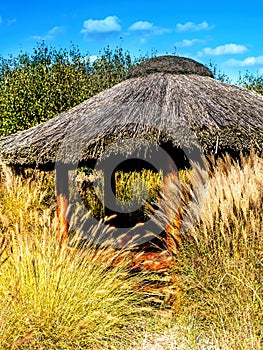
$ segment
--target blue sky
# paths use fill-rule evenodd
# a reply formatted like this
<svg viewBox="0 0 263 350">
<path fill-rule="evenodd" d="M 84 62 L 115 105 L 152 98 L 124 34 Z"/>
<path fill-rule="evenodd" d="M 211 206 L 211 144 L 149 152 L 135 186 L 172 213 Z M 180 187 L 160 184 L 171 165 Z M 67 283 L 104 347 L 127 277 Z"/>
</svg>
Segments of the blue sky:
<svg viewBox="0 0 263 350">
<path fill-rule="evenodd" d="M 247 71 L 257 74 L 263 74 L 262 26 L 263 22 L 263 1 L 259 0 L 241 1 L 222 0 L 217 2 L 211 1 L 197 1 L 135 0 L 131 2 L 76 0 L 53 1 L 49 0 L 41 1 L 2 0 L 0 6 L 0 55 L 6 57 L 10 54 L 17 55 L 21 49 L 30 53 L 37 43 L 43 40 L 49 45 L 57 47 L 69 48 L 71 42 L 80 47 L 81 52 L 96 56 L 101 49 L 108 45 L 112 48 L 120 46 L 135 56 L 156 50 L 158 55 L 176 53 L 182 56 L 190 57 L 206 64 L 211 61 L 217 64 L 218 68 L 234 80 L 238 78 L 239 72 L 243 73 Z"/>
</svg>

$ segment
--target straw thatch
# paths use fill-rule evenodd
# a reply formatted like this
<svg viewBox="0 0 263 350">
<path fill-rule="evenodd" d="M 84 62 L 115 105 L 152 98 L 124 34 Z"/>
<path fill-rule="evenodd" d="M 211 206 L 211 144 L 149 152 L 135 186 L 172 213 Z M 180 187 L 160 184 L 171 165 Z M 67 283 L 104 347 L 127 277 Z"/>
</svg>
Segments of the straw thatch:
<svg viewBox="0 0 263 350">
<path fill-rule="evenodd" d="M 101 155 L 106 146 L 126 137 L 150 139 L 159 142 L 172 141 L 174 145 L 179 146 L 188 142 L 185 130 L 190 130 L 195 134 L 205 153 L 228 151 L 249 151 L 252 147 L 262 153 L 263 129 L 263 96 L 236 86 L 220 82 L 212 78 L 212 73 L 204 66 L 192 60 L 169 56 L 155 59 L 144 62 L 132 72 L 131 78 L 85 101 L 72 109 L 61 114 L 42 124 L 25 131 L 0 139 L 0 156 L 7 164 L 33 167 L 52 168 L 56 162 L 58 150 L 63 146 L 68 145 L 71 155 L 75 143 L 82 142 L 86 150 L 79 155 L 81 161 L 97 158 Z M 72 161 L 65 156 L 65 163 Z"/>
<path fill-rule="evenodd" d="M 175 56 L 162 56 L 158 57 L 155 57 L 149 60 L 143 62 L 132 70 L 130 77 L 139 77 L 148 75 L 153 73 L 157 73 L 184 74 L 195 74 L 203 76 L 208 76 L 213 78 L 212 72 L 205 66 L 191 59 L 183 57 Z"/>
</svg>

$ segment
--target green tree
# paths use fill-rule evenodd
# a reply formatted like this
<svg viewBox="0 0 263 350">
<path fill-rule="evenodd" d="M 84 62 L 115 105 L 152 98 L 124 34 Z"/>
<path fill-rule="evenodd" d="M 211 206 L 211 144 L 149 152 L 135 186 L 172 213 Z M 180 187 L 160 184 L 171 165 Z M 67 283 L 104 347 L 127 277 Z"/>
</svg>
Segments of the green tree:
<svg viewBox="0 0 263 350">
<path fill-rule="evenodd" d="M 249 90 L 251 90 L 263 95 L 263 75 L 255 75 L 248 72 L 246 72 L 246 74 L 242 76 L 240 74 L 239 81 L 239 85 L 240 85 Z"/>
<path fill-rule="evenodd" d="M 101 52 L 99 57 L 92 63 L 88 54 L 81 54 L 78 48 L 72 45 L 70 49 L 57 49 L 53 47 L 49 47 L 42 41 L 34 50 L 32 55 L 21 52 L 16 58 L 0 59 L 0 136 L 4 136 L 19 131 L 29 128 L 47 120 L 60 113 L 69 109 L 105 89 L 110 87 L 126 78 L 133 64 L 130 54 L 119 48 L 112 50 L 108 47 Z"/>
<path fill-rule="evenodd" d="M 262 95 L 263 95 L 263 75 L 255 75 L 247 71 L 244 75 L 240 75 L 238 80 L 235 84 L 241 86 L 249 90 L 254 91 Z M 218 68 L 217 64 L 211 61 L 210 62 L 208 66 L 208 67 L 212 72 L 215 78 L 216 79 L 222 82 L 228 83 L 232 83 L 231 79 L 223 72 Z"/>
<path fill-rule="evenodd" d="M 216 63 L 212 61 L 210 61 L 208 65 L 208 67 L 211 71 L 213 74 L 215 79 L 222 82 L 231 84 L 231 80 L 226 73 L 222 72 L 218 67 Z"/>
</svg>

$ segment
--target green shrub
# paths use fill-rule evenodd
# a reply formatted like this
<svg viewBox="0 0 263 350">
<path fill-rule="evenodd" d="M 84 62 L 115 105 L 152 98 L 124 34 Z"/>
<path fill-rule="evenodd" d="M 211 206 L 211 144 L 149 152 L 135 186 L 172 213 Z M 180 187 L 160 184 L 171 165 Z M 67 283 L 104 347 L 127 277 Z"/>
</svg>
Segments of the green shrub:
<svg viewBox="0 0 263 350">
<path fill-rule="evenodd" d="M 83 101 L 125 79 L 128 73 L 135 61 L 132 61 L 130 54 L 123 51 L 120 47 L 113 50 L 107 47 L 101 52 L 99 57 L 92 63 L 89 58 L 89 55 L 80 53 L 79 49 L 73 46 L 69 49 L 57 49 L 53 47 L 49 47 L 43 42 L 34 49 L 32 56 L 31 54 L 21 52 L 17 57 L 12 57 L 8 59 L 0 58 L 0 136 L 8 135 L 18 131 L 24 130 L 36 125 L 47 120 L 60 113 L 69 109 Z"/>
<path fill-rule="evenodd" d="M 239 77 L 239 85 L 240 85 L 246 88 L 246 89 L 254 91 L 262 95 L 263 95 L 263 75 L 259 76 L 247 72 L 245 75 Z"/>
</svg>

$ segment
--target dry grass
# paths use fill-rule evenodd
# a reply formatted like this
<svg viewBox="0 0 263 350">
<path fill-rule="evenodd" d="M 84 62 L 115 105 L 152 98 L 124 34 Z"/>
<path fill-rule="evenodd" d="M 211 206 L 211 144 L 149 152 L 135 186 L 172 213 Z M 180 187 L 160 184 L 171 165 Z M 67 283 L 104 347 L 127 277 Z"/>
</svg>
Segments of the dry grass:
<svg viewBox="0 0 263 350">
<path fill-rule="evenodd" d="M 0 195 L 1 199 L 0 204 L 0 232 L 6 233 L 12 229 L 19 230 L 21 233 L 26 232 L 38 232 L 41 225 L 41 219 L 39 215 L 47 210 L 50 215 L 50 221 L 53 216 L 55 208 L 54 181 L 54 176 L 41 173 L 28 173 L 27 179 L 14 175 L 8 167 L 0 164 Z"/>
<path fill-rule="evenodd" d="M 2 173 L 0 189 L 2 201 L 0 259 L 0 349 L 113 349 L 128 348 L 129 344 L 140 337 L 139 330 L 149 322 L 153 324 L 153 308 L 147 306 L 145 300 L 146 296 L 139 287 L 143 278 L 140 274 L 131 275 L 126 267 L 126 262 L 122 261 L 113 268 L 111 263 L 118 253 L 106 250 L 96 251 L 89 243 L 80 249 L 75 241 L 71 241 L 69 245 L 65 244 L 59 245 L 56 236 L 57 223 L 48 204 L 43 201 L 46 197 L 43 191 L 43 178 L 24 180 L 14 176 L 6 169 Z"/>
<path fill-rule="evenodd" d="M 189 218 L 197 217 L 196 221 L 188 226 L 177 260 L 175 283 L 180 285 L 180 301 L 172 313 L 165 310 L 165 303 L 160 303 L 161 307 L 153 311 L 153 305 L 146 302 L 147 293 L 142 294 L 139 287 L 142 275 L 129 275 L 123 265 L 109 270 L 110 259 L 102 260 L 102 255 L 96 254 L 89 246 L 84 252 L 75 247 L 59 249 L 55 239 L 55 220 L 50 213 L 48 201 L 49 195 L 43 195 L 41 201 L 38 192 L 43 180 L 38 185 L 7 175 L 2 179 L 0 190 L 2 198 L 0 222 L 2 234 L 0 248 L 0 348 L 43 349 L 121 349 L 166 350 L 170 349 L 235 350 L 261 350 L 263 346 L 263 234 L 263 159 L 253 154 L 247 158 L 243 158 L 239 164 L 232 162 L 228 156 L 214 164 L 208 182 L 200 171 L 193 171 L 190 175 L 197 185 L 192 188 L 189 181 L 181 183 L 181 188 L 193 198 L 192 207 L 187 200 L 181 210 Z M 171 212 L 184 198 L 178 198 L 178 188 L 171 182 L 168 206 Z M 202 188 L 206 182 L 206 191 L 197 191 Z"/>
<path fill-rule="evenodd" d="M 228 156 L 213 165 L 213 171 L 206 187 L 206 200 L 203 202 L 199 199 L 203 196 L 202 190 L 195 198 L 196 204 L 203 203 L 197 222 L 188 231 L 184 236 L 184 242 L 177 260 L 178 266 L 176 273 L 180 276 L 181 286 L 185 293 L 185 298 L 175 318 L 176 326 L 173 339 L 181 339 L 180 344 L 184 344 L 184 348 L 178 345 L 178 349 L 214 349 L 235 350 L 262 349 L 263 345 L 263 238 L 263 159 L 253 154 L 247 158 L 242 158 L 240 164 L 232 162 Z M 171 341 L 171 331 L 167 343 L 163 349 L 168 349 Z M 174 203 L 169 203 L 171 208 Z"/>
</svg>

